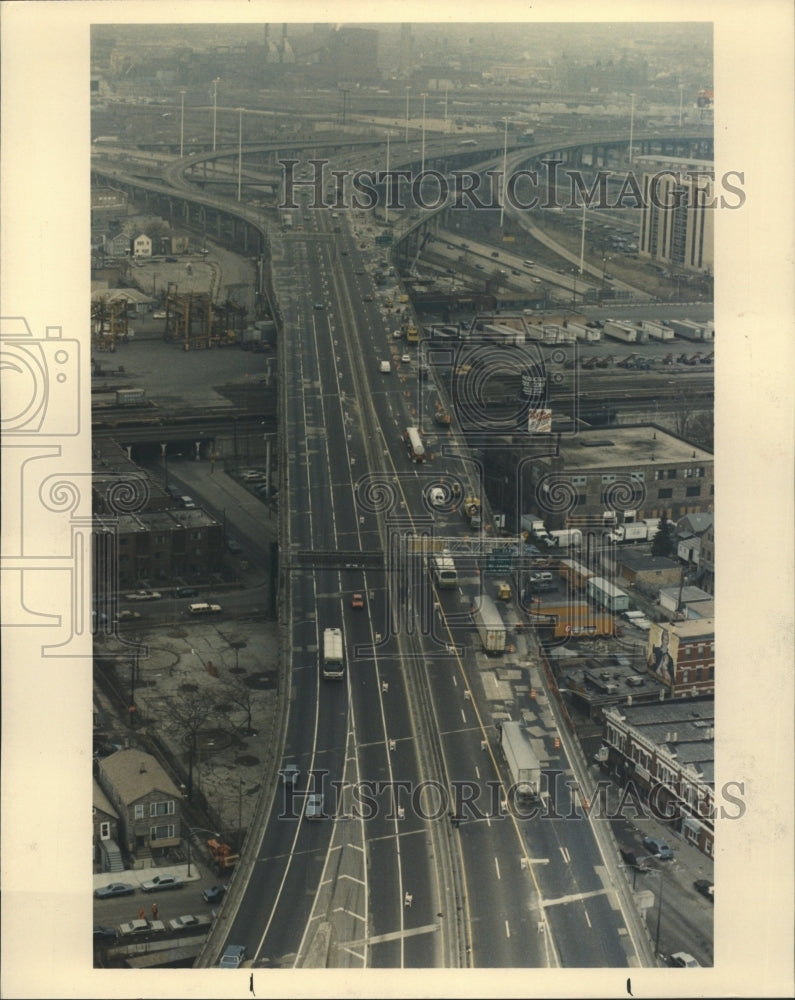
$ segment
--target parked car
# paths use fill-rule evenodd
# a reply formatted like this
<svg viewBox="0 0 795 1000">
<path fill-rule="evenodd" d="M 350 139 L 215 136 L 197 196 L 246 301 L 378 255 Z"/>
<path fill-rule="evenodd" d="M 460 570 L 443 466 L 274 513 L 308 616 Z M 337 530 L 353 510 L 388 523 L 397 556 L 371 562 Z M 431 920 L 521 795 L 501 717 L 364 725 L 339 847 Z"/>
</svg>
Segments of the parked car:
<svg viewBox="0 0 795 1000">
<path fill-rule="evenodd" d="M 660 838 L 647 836 L 643 838 L 642 842 L 644 847 L 650 854 L 663 860 L 672 860 L 674 855 L 673 851 L 666 841 Z"/>
<path fill-rule="evenodd" d="M 699 879 L 694 881 L 693 885 L 696 890 L 711 902 L 714 902 L 714 884 L 710 881 L 706 879 Z"/>
<path fill-rule="evenodd" d="M 691 955 L 685 952 L 678 952 L 669 956 L 668 963 L 670 967 L 681 968 L 694 968 L 701 967 L 699 962 Z"/>
<path fill-rule="evenodd" d="M 227 890 L 227 886 L 225 884 L 221 884 L 205 889 L 202 894 L 204 901 L 211 904 L 220 902 Z"/>
<path fill-rule="evenodd" d="M 234 554 L 238 554 L 242 552 L 243 548 L 240 542 L 235 539 L 230 538 L 227 542 L 227 547 L 230 553 Z"/>
<path fill-rule="evenodd" d="M 94 925 L 93 930 L 93 940 L 96 942 L 100 941 L 104 942 L 115 941 L 118 935 L 116 928 L 102 925 Z"/>
<path fill-rule="evenodd" d="M 179 499 L 181 504 L 184 509 L 195 509 L 196 507 L 195 501 L 191 497 L 186 495 L 182 495 Z"/>
<path fill-rule="evenodd" d="M 157 920 L 137 919 L 120 925 L 119 930 L 119 934 L 125 936 L 134 936 L 145 935 L 150 933 L 161 932 L 165 930 L 165 925 L 163 921 Z"/>
<path fill-rule="evenodd" d="M 141 887 L 142 891 L 147 892 L 162 891 L 170 889 L 181 888 L 183 884 L 181 879 L 174 875 L 166 875 L 156 876 L 152 879 L 141 883 Z"/>
<path fill-rule="evenodd" d="M 411 355 L 408 353 L 404 353 L 401 357 L 401 363 L 410 363 L 411 361 Z"/>
<path fill-rule="evenodd" d="M 112 898 L 131 895 L 135 892 L 135 886 L 128 883 L 111 883 L 107 885 L 99 888 L 94 891 L 94 897 L 100 899 Z"/>
<path fill-rule="evenodd" d="M 169 928 L 174 931 L 180 931 L 209 925 L 213 919 L 208 915 L 200 915 L 186 914 L 169 920 Z"/>
<path fill-rule="evenodd" d="M 244 946 L 240 945 L 228 945 L 224 952 L 219 964 L 219 968 L 239 968 L 246 957 L 246 950 Z"/>
<path fill-rule="evenodd" d="M 654 866 L 650 865 L 648 857 L 641 855 L 636 855 L 634 852 L 623 849 L 620 850 L 622 859 L 627 865 L 643 873 L 654 870 Z"/>
</svg>

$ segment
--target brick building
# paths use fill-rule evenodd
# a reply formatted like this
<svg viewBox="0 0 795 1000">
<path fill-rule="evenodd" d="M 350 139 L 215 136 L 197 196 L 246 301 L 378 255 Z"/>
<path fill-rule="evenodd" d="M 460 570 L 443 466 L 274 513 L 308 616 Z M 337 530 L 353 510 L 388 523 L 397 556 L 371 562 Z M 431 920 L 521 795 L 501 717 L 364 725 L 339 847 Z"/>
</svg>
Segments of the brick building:
<svg viewBox="0 0 795 1000">
<path fill-rule="evenodd" d="M 632 784 L 640 799 L 648 803 L 657 818 L 666 819 L 674 830 L 708 856 L 713 857 L 714 842 L 715 779 L 714 774 L 714 702 L 711 698 L 683 701 L 668 700 L 652 705 L 617 705 L 604 708 L 603 747 L 599 757 L 612 775 L 625 786 Z"/>
<path fill-rule="evenodd" d="M 632 521 L 665 516 L 672 521 L 689 514 L 711 511 L 714 503 L 714 463 L 712 454 L 653 425 L 635 425 L 581 431 L 571 439 L 561 439 L 557 454 L 534 457 L 521 463 L 520 515 L 537 514 L 551 529 L 586 524 Z"/>
<path fill-rule="evenodd" d="M 666 684 L 672 698 L 686 698 L 714 693 L 715 636 L 714 631 L 714 619 L 699 618 L 675 623 L 652 623 L 649 633 L 647 648 L 647 663 L 649 672 Z"/>
</svg>

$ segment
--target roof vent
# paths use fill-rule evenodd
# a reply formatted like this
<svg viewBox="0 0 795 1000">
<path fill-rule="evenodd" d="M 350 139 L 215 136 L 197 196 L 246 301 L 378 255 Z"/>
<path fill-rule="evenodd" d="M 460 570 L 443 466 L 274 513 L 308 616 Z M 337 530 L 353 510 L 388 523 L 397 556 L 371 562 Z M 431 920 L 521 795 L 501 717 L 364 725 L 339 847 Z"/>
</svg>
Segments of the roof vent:
<svg viewBox="0 0 795 1000">
<path fill-rule="evenodd" d="M 141 761 L 139 768 L 139 773 L 144 774 L 142 773 L 146 773 L 146 765 L 144 761 Z"/>
</svg>

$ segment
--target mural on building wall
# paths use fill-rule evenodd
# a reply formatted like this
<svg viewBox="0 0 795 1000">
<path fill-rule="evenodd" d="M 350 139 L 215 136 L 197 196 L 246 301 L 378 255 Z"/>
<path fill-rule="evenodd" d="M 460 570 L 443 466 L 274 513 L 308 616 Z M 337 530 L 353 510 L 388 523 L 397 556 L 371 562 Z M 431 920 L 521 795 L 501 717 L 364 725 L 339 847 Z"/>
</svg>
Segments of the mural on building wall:
<svg viewBox="0 0 795 1000">
<path fill-rule="evenodd" d="M 671 634 L 668 629 L 656 624 L 651 627 L 649 638 L 649 650 L 647 662 L 650 670 L 662 681 L 673 688 L 675 676 L 675 662 L 678 649 L 678 638 L 675 634 Z"/>
</svg>

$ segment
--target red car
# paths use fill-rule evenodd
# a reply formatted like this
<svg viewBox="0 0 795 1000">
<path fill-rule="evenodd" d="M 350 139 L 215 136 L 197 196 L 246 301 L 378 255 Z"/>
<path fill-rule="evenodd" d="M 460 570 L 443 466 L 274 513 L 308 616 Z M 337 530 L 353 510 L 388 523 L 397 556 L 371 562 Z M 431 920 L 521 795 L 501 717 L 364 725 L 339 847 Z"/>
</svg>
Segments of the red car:
<svg viewBox="0 0 795 1000">
<path fill-rule="evenodd" d="M 364 601 L 362 593 L 354 593 L 352 597 L 351 604 L 352 609 L 364 609 Z"/>
</svg>

